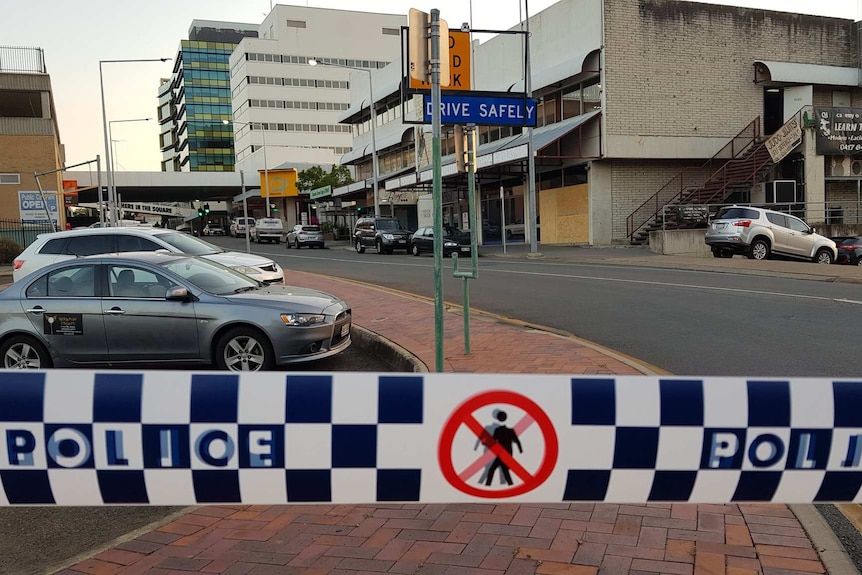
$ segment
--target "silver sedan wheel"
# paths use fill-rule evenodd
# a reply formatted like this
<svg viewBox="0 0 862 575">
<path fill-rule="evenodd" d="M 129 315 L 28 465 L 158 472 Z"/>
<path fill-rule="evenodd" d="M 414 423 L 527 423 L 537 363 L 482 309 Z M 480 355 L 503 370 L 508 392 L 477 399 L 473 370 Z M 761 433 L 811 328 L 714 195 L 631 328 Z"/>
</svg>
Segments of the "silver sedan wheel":
<svg viewBox="0 0 862 575">
<path fill-rule="evenodd" d="M 233 371 L 258 371 L 262 369 L 265 364 L 266 358 L 266 352 L 263 344 L 253 337 L 246 335 L 238 335 L 229 341 L 224 349 L 224 362 L 228 370 Z"/>
<path fill-rule="evenodd" d="M 42 363 L 38 350 L 29 344 L 22 342 L 13 345 L 7 350 L 4 359 L 4 368 L 9 369 L 41 369 Z"/>
<path fill-rule="evenodd" d="M 826 264 L 828 265 L 833 263 L 833 258 L 830 252 L 825 250 L 821 250 L 816 257 L 816 263 L 821 264 Z"/>
</svg>

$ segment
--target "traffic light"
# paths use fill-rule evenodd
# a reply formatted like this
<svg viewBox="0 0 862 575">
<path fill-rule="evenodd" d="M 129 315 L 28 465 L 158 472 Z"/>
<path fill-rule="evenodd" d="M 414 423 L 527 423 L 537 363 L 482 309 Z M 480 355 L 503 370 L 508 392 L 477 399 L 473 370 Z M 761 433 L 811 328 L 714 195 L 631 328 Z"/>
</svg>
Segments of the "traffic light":
<svg viewBox="0 0 862 575">
<path fill-rule="evenodd" d="M 273 203 L 270 204 L 271 212 L 273 213 L 277 213 L 278 211 L 278 209 L 277 204 Z"/>
<path fill-rule="evenodd" d="M 203 217 L 204 213 L 202 208 L 199 207 L 197 211 L 198 217 Z"/>
<path fill-rule="evenodd" d="M 205 214 L 209 214 L 210 212 L 210 207 L 208 203 L 204 205 L 203 209 Z"/>
</svg>

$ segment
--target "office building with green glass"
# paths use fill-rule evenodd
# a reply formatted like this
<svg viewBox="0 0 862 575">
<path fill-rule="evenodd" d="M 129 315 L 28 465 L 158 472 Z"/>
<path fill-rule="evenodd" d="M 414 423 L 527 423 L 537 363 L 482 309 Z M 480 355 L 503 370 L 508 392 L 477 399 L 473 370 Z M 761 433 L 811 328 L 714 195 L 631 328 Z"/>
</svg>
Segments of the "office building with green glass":
<svg viewBox="0 0 862 575">
<path fill-rule="evenodd" d="M 235 158 L 232 126 L 224 124 L 223 120 L 232 120 L 229 58 L 241 38 L 258 36 L 258 25 L 236 23 L 194 20 L 189 28 L 189 39 L 181 41 L 171 78 L 162 80 L 158 93 L 158 115 L 160 126 L 161 171 L 234 171 Z"/>
</svg>

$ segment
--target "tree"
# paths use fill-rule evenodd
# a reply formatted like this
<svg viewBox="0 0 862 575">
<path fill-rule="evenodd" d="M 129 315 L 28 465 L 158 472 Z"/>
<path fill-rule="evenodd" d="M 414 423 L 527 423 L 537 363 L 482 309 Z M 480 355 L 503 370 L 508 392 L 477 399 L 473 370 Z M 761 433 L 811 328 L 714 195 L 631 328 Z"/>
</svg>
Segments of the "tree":
<svg viewBox="0 0 862 575">
<path fill-rule="evenodd" d="M 333 165 L 328 173 L 321 166 L 314 166 L 298 173 L 297 185 L 300 191 L 307 191 L 329 185 L 334 189 L 354 182 L 347 167 L 340 165 Z"/>
</svg>

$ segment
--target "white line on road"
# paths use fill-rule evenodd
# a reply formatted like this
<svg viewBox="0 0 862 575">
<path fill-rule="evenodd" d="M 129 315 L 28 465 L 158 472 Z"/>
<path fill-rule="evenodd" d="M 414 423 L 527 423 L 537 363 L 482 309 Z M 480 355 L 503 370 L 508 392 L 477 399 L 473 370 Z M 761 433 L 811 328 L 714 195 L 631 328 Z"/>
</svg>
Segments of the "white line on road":
<svg viewBox="0 0 862 575">
<path fill-rule="evenodd" d="M 819 301 L 824 301 L 841 303 L 862 304 L 860 301 L 841 299 L 829 297 L 735 288 L 643 280 L 590 276 L 544 272 L 536 272 L 506 269 L 497 269 L 490 267 L 482 267 L 481 272 L 485 273 L 490 272 L 497 273 L 573 279 L 590 281 L 609 282 L 700 290 L 783 297 Z M 311 256 L 302 256 L 286 254 L 276 254 L 268 252 L 255 252 L 262 255 L 266 255 L 305 259 L 323 260 L 337 262 L 397 266 L 429 268 L 429 265 L 398 262 L 386 262 L 371 260 L 365 260 L 330 258 Z"/>
</svg>

